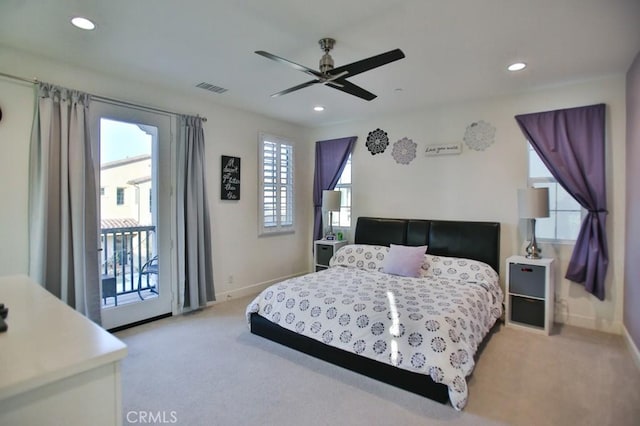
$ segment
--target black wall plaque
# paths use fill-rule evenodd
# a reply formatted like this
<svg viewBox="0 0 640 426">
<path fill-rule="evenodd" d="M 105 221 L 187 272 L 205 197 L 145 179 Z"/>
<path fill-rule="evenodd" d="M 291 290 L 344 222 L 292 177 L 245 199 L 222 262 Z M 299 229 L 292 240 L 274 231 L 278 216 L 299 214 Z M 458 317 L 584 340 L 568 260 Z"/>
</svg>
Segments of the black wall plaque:
<svg viewBox="0 0 640 426">
<path fill-rule="evenodd" d="M 222 155 L 221 158 L 221 200 L 240 200 L 240 186 L 241 180 L 240 163 L 241 159 L 238 157 L 226 156 Z"/>
</svg>

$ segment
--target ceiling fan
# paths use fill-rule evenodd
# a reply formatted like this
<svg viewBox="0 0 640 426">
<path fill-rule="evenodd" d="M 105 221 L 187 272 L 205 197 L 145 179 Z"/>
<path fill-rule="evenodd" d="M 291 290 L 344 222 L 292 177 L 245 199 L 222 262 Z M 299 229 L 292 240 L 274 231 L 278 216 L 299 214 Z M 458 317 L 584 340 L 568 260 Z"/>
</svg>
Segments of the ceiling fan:
<svg viewBox="0 0 640 426">
<path fill-rule="evenodd" d="M 368 58 L 335 68 L 333 59 L 328 52 L 334 48 L 335 40 L 331 38 L 324 38 L 319 41 L 321 49 L 325 52 L 320 61 L 320 72 L 264 51 L 255 51 L 255 53 L 278 62 L 286 64 L 294 68 L 307 74 L 312 75 L 315 79 L 290 88 L 271 95 L 273 97 L 284 95 L 315 84 L 323 84 L 333 88 L 369 101 L 375 99 L 376 95 L 346 80 L 348 78 L 403 58 L 405 57 L 404 53 L 399 49 L 393 50 Z"/>
</svg>

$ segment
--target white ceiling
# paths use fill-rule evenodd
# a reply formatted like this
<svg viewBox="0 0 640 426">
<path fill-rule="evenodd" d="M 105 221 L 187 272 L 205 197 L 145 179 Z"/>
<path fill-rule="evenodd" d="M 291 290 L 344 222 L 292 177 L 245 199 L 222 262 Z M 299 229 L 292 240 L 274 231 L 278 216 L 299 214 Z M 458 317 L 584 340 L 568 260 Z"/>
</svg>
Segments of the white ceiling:
<svg viewBox="0 0 640 426">
<path fill-rule="evenodd" d="M 640 48 L 640 0 L 321 0 L 63 0 L 0 0 L 0 44 L 120 77 L 178 89 L 187 94 L 307 126 L 319 126 L 441 104 L 503 95 L 626 71 Z M 255 54 L 254 50 L 263 50 L 315 69 L 322 54 L 317 41 L 325 36 L 337 39 L 332 55 L 337 67 L 399 47 L 407 58 L 353 77 L 351 81 L 378 95 L 371 103 L 319 84 L 275 99 L 269 95 L 309 80 L 308 75 Z M 70 26 L 70 17 L 81 14 L 95 21 L 98 29 L 87 33 Z M 229 89 L 222 95 L 193 87 L 203 81 Z M 517 59 L 528 63 L 528 68 L 518 73 L 507 73 L 506 66 Z M 327 107 L 323 114 L 311 110 L 316 103 Z"/>
</svg>

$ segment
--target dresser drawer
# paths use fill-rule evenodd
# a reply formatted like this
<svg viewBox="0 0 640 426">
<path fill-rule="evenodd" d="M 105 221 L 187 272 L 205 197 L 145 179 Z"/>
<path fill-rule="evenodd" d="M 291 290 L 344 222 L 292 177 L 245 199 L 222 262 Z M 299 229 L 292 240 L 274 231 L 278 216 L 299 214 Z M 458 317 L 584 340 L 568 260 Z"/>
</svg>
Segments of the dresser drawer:
<svg viewBox="0 0 640 426">
<path fill-rule="evenodd" d="M 509 293 L 513 293 L 538 298 L 545 298 L 545 266 L 511 263 L 509 266 Z"/>
</svg>

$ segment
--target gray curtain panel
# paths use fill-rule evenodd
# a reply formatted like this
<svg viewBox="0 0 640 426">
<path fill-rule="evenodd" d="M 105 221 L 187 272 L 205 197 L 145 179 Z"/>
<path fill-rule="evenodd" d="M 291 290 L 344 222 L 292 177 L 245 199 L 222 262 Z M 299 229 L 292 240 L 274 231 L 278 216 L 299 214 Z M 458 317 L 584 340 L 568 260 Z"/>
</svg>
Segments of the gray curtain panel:
<svg viewBox="0 0 640 426">
<path fill-rule="evenodd" d="M 606 227 L 607 208 L 606 195 L 605 144 L 605 104 L 587 106 L 553 111 L 519 115 L 515 117 L 522 131 L 549 170 L 563 188 L 576 199 L 587 212 L 578 235 L 566 274 L 566 278 L 577 283 L 583 283 L 587 291 L 603 301 L 605 297 L 605 280 L 609 260 Z"/>
<path fill-rule="evenodd" d="M 207 197 L 205 169 L 205 141 L 201 118 L 189 116 L 180 116 L 181 130 L 178 144 L 177 167 L 177 198 L 178 264 L 180 305 L 182 310 L 194 310 L 205 306 L 207 302 L 215 300 L 213 277 L 209 207 Z"/>
<path fill-rule="evenodd" d="M 98 230 L 96 180 L 88 120 L 90 98 L 88 94 L 43 83 L 36 85 L 36 105 L 30 146 L 29 219 L 30 245 L 29 271 L 31 278 L 69 305 L 95 322 L 100 323 L 100 302 L 98 244 Z"/>
</svg>

